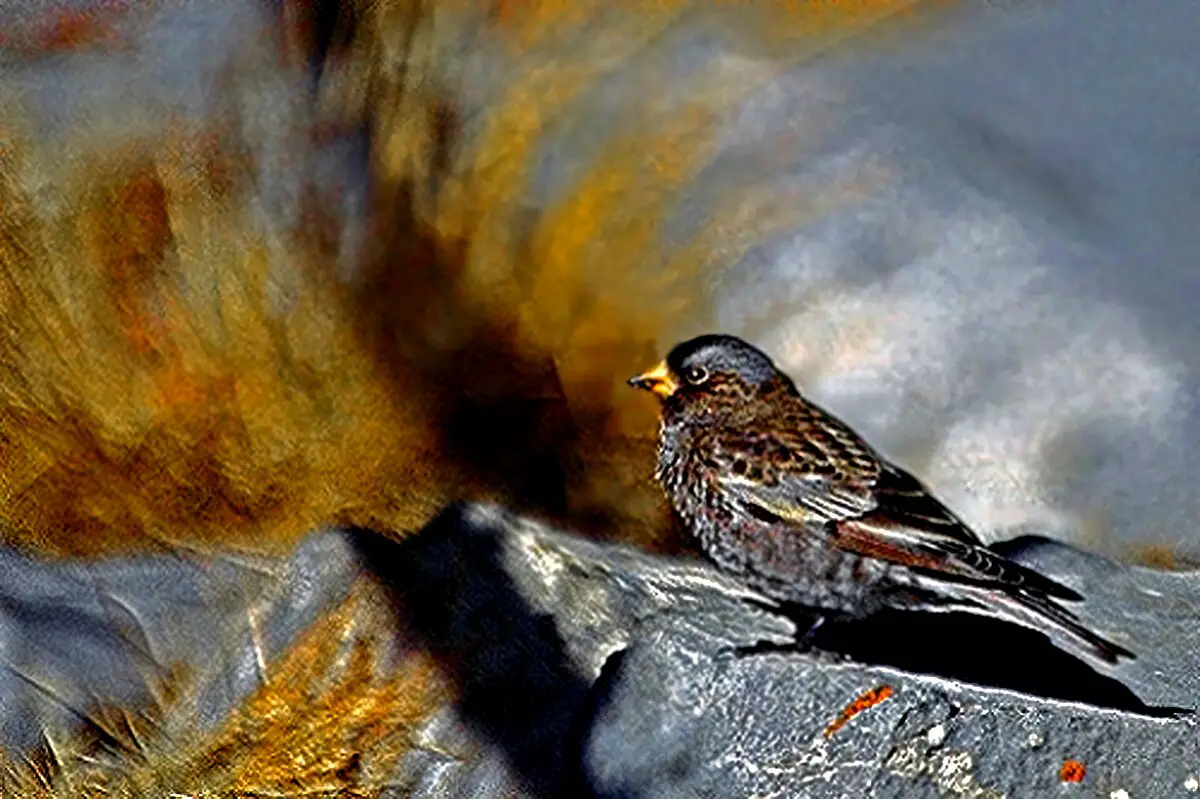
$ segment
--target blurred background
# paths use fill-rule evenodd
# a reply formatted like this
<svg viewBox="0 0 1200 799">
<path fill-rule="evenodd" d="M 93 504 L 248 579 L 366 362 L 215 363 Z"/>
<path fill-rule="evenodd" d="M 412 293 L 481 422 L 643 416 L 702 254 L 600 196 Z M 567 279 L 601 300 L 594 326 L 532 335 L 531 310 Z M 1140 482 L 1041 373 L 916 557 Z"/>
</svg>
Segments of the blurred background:
<svg viewBox="0 0 1200 799">
<path fill-rule="evenodd" d="M 683 337 L 708 329 L 739 333 L 771 351 L 809 392 L 923 477 L 988 538 L 1038 531 L 1127 558 L 1166 562 L 1195 554 L 1198 331 L 1195 209 L 1199 11 L 1187 0 L 1126 5 L 1067 0 L 1009 3 L 834 2 L 775 4 L 405 3 L 23 0 L 0 9 L 0 244 L 3 374 L 0 386 L 0 519 L 7 541 L 52 551 L 83 553 L 170 545 L 177 538 L 284 547 L 315 524 L 332 519 L 411 529 L 449 497 L 489 495 L 594 533 L 670 550 L 681 543 L 648 477 L 654 408 L 620 381 Z"/>
<path fill-rule="evenodd" d="M 651 480 L 657 408 L 623 382 L 686 336 L 716 329 L 749 338 L 774 355 L 807 392 L 921 477 L 988 540 L 1037 531 L 1127 560 L 1176 568 L 1198 559 L 1200 322 L 1196 186 L 1200 184 L 1200 8 L 1192 0 L 969 2 L 881 0 L 745 3 L 494 0 L 490 2 L 273 0 L 9 0 L 0 12 L 0 541 L 31 552 L 88 555 L 201 548 L 283 552 L 320 524 L 353 522 L 404 535 L 454 498 L 490 498 L 591 535 L 668 553 L 688 549 Z"/>
</svg>

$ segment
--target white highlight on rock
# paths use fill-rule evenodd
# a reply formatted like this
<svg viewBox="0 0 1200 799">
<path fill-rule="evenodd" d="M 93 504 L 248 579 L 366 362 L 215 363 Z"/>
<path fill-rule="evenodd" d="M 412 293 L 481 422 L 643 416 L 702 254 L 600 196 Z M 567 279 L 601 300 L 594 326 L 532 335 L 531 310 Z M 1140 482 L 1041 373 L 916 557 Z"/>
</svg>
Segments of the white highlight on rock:
<svg viewBox="0 0 1200 799">
<path fill-rule="evenodd" d="M 937 746 L 942 744 L 946 737 L 946 730 L 943 724 L 938 724 L 928 730 L 926 734 L 926 738 L 929 744 L 933 746 Z"/>
<path fill-rule="evenodd" d="M 1122 789 L 1118 789 L 1113 791 L 1109 795 L 1110 799 L 1130 799 L 1130 794 L 1126 790 Z"/>
<path fill-rule="evenodd" d="M 1184 782 L 1184 788 L 1189 792 L 1193 793 L 1200 790 L 1200 780 L 1198 780 L 1196 776 L 1189 776 Z"/>
</svg>

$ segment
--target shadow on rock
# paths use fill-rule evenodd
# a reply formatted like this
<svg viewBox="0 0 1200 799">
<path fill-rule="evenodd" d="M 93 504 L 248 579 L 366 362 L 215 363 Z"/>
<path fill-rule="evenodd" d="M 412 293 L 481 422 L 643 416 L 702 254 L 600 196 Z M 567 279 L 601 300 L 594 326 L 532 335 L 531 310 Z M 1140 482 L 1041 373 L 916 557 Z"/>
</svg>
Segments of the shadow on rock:
<svg viewBox="0 0 1200 799">
<path fill-rule="evenodd" d="M 812 637 L 816 648 L 845 654 L 857 662 L 890 666 L 910 672 L 935 675 L 974 684 L 998 687 L 1050 699 L 1083 702 L 1092 705 L 1158 716 L 1164 711 L 1145 705 L 1130 689 L 1117 680 L 1098 673 L 1086 663 L 1058 649 L 1043 635 L 1016 625 L 964 613 L 937 614 L 920 612 L 882 611 L 869 618 L 855 621 L 830 621 Z"/>
<path fill-rule="evenodd" d="M 505 569 L 500 541 L 492 530 L 472 524 L 461 505 L 449 507 L 420 532 L 399 543 L 368 530 L 355 530 L 355 539 L 365 567 L 391 589 L 404 625 L 422 640 L 457 686 L 460 716 L 482 737 L 502 750 L 524 789 L 537 796 L 561 795 L 571 778 L 564 766 L 578 737 L 577 720 L 591 686 L 571 664 L 553 619 L 534 610 L 516 589 Z"/>
</svg>

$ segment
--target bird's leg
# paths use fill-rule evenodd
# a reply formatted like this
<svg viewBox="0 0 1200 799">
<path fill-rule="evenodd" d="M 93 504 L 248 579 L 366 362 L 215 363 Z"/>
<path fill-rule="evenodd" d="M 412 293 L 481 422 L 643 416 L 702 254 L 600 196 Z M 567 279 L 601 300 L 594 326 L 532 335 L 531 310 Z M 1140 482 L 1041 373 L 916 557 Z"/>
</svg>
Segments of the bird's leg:
<svg viewBox="0 0 1200 799">
<path fill-rule="evenodd" d="M 806 632 L 796 640 L 795 646 L 798 651 L 807 651 L 811 650 L 817 632 L 826 622 L 827 616 L 822 614 L 817 614 Z"/>
<path fill-rule="evenodd" d="M 771 653 L 802 654 L 819 662 L 834 664 L 842 663 L 849 659 L 846 655 L 833 651 L 814 649 L 813 642 L 818 629 L 824 624 L 828 617 L 823 614 L 811 616 L 813 620 L 805 633 L 787 644 L 760 642 L 754 645 L 737 647 L 733 650 L 735 657 L 741 658 Z"/>
</svg>

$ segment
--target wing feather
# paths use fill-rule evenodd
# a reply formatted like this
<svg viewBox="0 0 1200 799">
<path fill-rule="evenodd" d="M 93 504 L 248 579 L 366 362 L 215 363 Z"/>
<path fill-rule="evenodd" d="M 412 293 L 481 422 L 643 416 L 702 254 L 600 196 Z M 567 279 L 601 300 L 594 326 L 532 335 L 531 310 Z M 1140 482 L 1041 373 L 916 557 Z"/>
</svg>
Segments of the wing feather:
<svg viewBox="0 0 1200 799">
<path fill-rule="evenodd" d="M 874 468 L 860 468 L 863 452 L 874 454 L 869 448 L 842 435 L 808 447 L 796 454 L 794 437 L 762 434 L 747 438 L 740 449 L 725 446 L 718 481 L 721 488 L 759 518 L 765 514 L 809 533 L 824 529 L 832 545 L 867 556 L 957 579 L 1002 585 L 1068 600 L 1080 600 L 1078 593 L 987 549 L 977 535 L 911 474 L 878 458 Z M 746 466 L 733 472 L 733 464 L 747 454 L 765 458 L 767 464 L 756 471 Z M 782 455 L 783 448 L 790 448 L 792 455 Z"/>
</svg>

